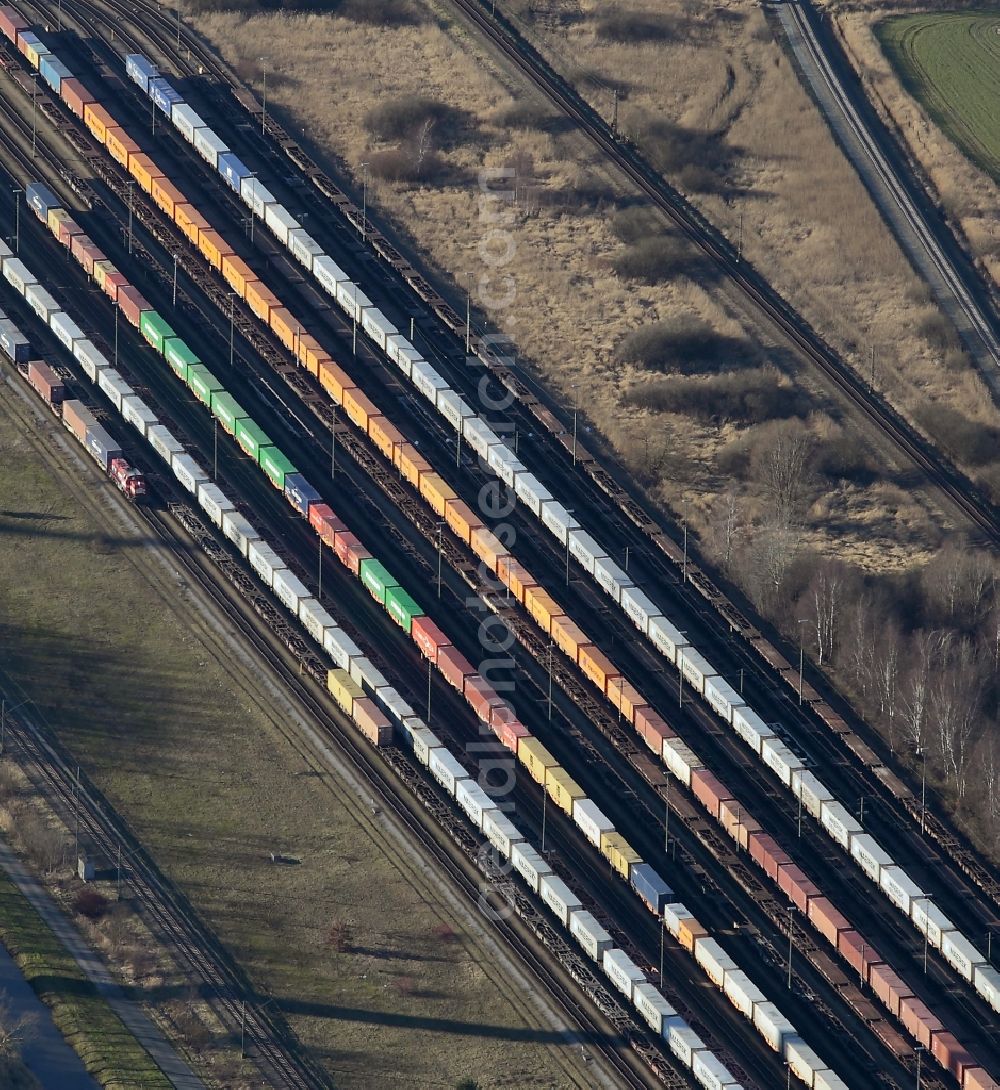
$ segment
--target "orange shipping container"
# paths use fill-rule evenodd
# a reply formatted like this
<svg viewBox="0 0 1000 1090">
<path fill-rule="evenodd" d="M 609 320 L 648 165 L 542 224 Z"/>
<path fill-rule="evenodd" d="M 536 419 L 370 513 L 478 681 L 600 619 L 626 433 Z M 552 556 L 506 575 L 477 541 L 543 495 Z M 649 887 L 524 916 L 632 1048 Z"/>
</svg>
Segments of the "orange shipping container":
<svg viewBox="0 0 1000 1090">
<path fill-rule="evenodd" d="M 412 443 L 403 443 L 396 451 L 395 462 L 402 476 L 414 487 L 418 487 L 421 474 L 432 470 L 430 464 Z"/>
<path fill-rule="evenodd" d="M 519 603 L 524 603 L 525 592 L 528 587 L 537 586 L 537 582 L 528 569 L 513 557 L 509 556 L 501 559 L 498 565 L 498 575 L 501 580 L 510 590 Z"/>
<path fill-rule="evenodd" d="M 183 193 L 166 177 L 152 178 L 151 194 L 156 205 L 173 219 L 176 205 L 185 201 Z"/>
<path fill-rule="evenodd" d="M 696 940 L 710 935 L 707 930 L 700 922 L 693 918 L 679 920 L 679 928 L 677 938 L 679 943 L 690 952 L 693 952 Z"/>
<path fill-rule="evenodd" d="M 84 119 L 87 126 L 93 134 L 102 145 L 106 144 L 106 136 L 108 129 L 117 127 L 117 122 L 112 116 L 107 109 L 98 103 L 87 103 L 84 108 Z"/>
<path fill-rule="evenodd" d="M 335 402 L 342 405 L 344 401 L 344 396 L 347 391 L 355 387 L 355 384 L 339 365 L 332 361 L 320 367 L 319 376 L 321 384 Z"/>
<path fill-rule="evenodd" d="M 386 457 L 394 462 L 396 449 L 405 441 L 398 428 L 383 416 L 379 415 L 369 419 L 368 432 L 369 436 L 374 444 Z"/>
<path fill-rule="evenodd" d="M 454 490 L 437 473 L 423 473 L 420 478 L 420 493 L 430 504 L 439 517 L 443 517 L 449 500 L 456 498 Z"/>
<path fill-rule="evenodd" d="M 619 678 L 609 684 L 607 694 L 612 703 L 630 725 L 634 723 L 635 714 L 638 709 L 648 706 L 648 702 L 642 694 L 629 682 L 622 675 Z"/>
<path fill-rule="evenodd" d="M 271 309 L 280 306 L 280 301 L 269 288 L 258 280 L 246 283 L 245 299 L 255 315 L 264 322 L 268 322 Z"/>
<path fill-rule="evenodd" d="M 233 289 L 241 298 L 245 298 L 248 285 L 258 280 L 256 274 L 244 260 L 234 254 L 223 256 L 221 268 L 223 276 Z"/>
<path fill-rule="evenodd" d="M 445 506 L 445 518 L 448 526 L 465 544 L 469 543 L 472 530 L 482 525 L 481 521 L 464 501 L 456 498 L 447 502 Z"/>
<path fill-rule="evenodd" d="M 210 229 L 210 225 L 205 217 L 192 205 L 188 203 L 175 204 L 174 213 L 174 219 L 177 225 L 192 244 L 198 245 L 200 232 L 204 229 Z"/>
<path fill-rule="evenodd" d="M 380 415 L 378 409 L 359 388 L 354 387 L 345 391 L 343 403 L 345 411 L 350 419 L 367 434 L 368 422 L 371 417 Z"/>
<path fill-rule="evenodd" d="M 107 128 L 105 136 L 108 149 L 112 157 L 123 166 L 129 168 L 129 157 L 134 154 L 138 154 L 141 150 L 137 142 L 133 139 L 119 126 Z"/>
<path fill-rule="evenodd" d="M 199 249 L 210 265 L 217 269 L 221 269 L 223 256 L 234 253 L 232 248 L 216 230 L 210 228 L 201 230 L 198 241 Z"/>
<path fill-rule="evenodd" d="M 291 351 L 295 349 L 297 337 L 297 331 L 300 327 L 291 313 L 286 307 L 273 307 L 270 313 L 269 322 L 272 330 L 284 346 Z"/>
<path fill-rule="evenodd" d="M 592 645 L 580 648 L 578 662 L 583 672 L 603 694 L 607 694 L 609 682 L 613 682 L 621 674 L 607 655 Z"/>
<path fill-rule="evenodd" d="M 296 347 L 297 362 L 309 371 L 312 375 L 317 376 L 320 359 L 328 358 L 328 355 L 316 339 L 316 338 L 307 333 L 301 331 Z"/>
<path fill-rule="evenodd" d="M 524 604 L 531 615 L 547 635 L 549 636 L 553 619 L 564 614 L 564 610 L 554 598 L 542 587 L 535 585 L 526 588 L 524 594 Z"/>
<path fill-rule="evenodd" d="M 147 193 L 151 193 L 153 177 L 163 177 L 162 172 L 150 156 L 142 153 L 137 153 L 130 156 L 129 161 L 129 170 L 136 179 L 143 190 Z"/>
<path fill-rule="evenodd" d="M 495 574 L 498 562 L 502 556 L 507 555 L 507 550 L 492 531 L 488 527 L 480 525 L 471 531 L 470 542 L 471 548 L 490 572 Z"/>
<path fill-rule="evenodd" d="M 576 664 L 580 647 L 590 643 L 586 633 L 570 618 L 565 614 L 553 619 L 550 634 L 556 645 Z"/>
</svg>

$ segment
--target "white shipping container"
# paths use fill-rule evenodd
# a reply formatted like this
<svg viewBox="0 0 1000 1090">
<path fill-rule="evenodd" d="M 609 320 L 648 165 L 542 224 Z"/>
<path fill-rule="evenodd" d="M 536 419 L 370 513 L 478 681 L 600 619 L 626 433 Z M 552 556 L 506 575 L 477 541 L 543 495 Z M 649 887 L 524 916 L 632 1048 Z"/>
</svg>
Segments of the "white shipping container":
<svg viewBox="0 0 1000 1090">
<path fill-rule="evenodd" d="M 786 1059 L 794 1075 L 808 1087 L 814 1087 L 814 1078 L 817 1072 L 828 1070 L 828 1065 L 823 1062 L 815 1051 L 800 1038 L 796 1036 L 789 1040 L 786 1045 Z"/>
<path fill-rule="evenodd" d="M 518 475 L 515 481 L 515 496 L 530 509 L 535 517 L 540 517 L 542 504 L 552 499 L 551 493 L 533 474 L 526 472 Z"/>
<path fill-rule="evenodd" d="M 823 803 L 834 801 L 833 795 L 814 773 L 808 770 L 799 769 L 792 773 L 791 782 L 792 793 L 801 801 L 804 810 L 818 821 L 821 817 Z"/>
<path fill-rule="evenodd" d="M 286 565 L 280 556 L 262 539 L 248 544 L 247 558 L 253 570 L 257 573 L 269 589 L 272 585 L 275 572 L 286 569 Z"/>
<path fill-rule="evenodd" d="M 568 535 L 568 544 L 570 555 L 578 562 L 588 575 L 593 576 L 594 568 L 597 559 L 605 555 L 604 551 L 590 534 L 583 530 L 571 530 Z"/>
<path fill-rule="evenodd" d="M 467 778 L 467 772 L 451 752 L 443 746 L 430 752 L 428 768 L 432 775 L 445 789 L 449 795 L 454 796 L 456 783 L 460 780 Z"/>
<path fill-rule="evenodd" d="M 98 378 L 98 386 L 106 395 L 120 413 L 123 399 L 134 395 L 134 391 L 131 387 L 116 370 L 108 368 L 101 371 Z"/>
<path fill-rule="evenodd" d="M 1000 1011 L 1000 971 L 990 965 L 982 965 L 976 967 L 974 971 L 974 985 L 976 990 L 994 1010 Z"/>
<path fill-rule="evenodd" d="M 315 598 L 310 597 L 300 602 L 299 617 L 303 625 L 312 638 L 322 647 L 326 630 L 336 626 L 336 621 L 331 615 Z"/>
<path fill-rule="evenodd" d="M 647 631 L 650 618 L 654 616 L 661 616 L 662 612 L 646 594 L 635 586 L 622 588 L 620 595 L 620 604 L 634 625 L 645 635 Z"/>
<path fill-rule="evenodd" d="M 847 1085 L 836 1073 L 829 1069 L 817 1072 L 814 1074 L 813 1090 L 849 1090 Z"/>
<path fill-rule="evenodd" d="M 477 830 L 482 830 L 483 817 L 484 813 L 495 809 L 495 804 L 479 784 L 474 779 L 465 779 L 457 782 L 455 789 L 455 799 L 460 808 L 466 813 Z"/>
<path fill-rule="evenodd" d="M 704 656 L 692 647 L 686 647 L 679 651 L 677 656 L 683 677 L 699 694 L 703 694 L 705 681 L 708 677 L 717 676 L 717 672 Z"/>
<path fill-rule="evenodd" d="M 388 685 L 388 681 L 380 671 L 372 664 L 368 658 L 362 655 L 357 655 L 351 657 L 349 669 L 350 676 L 357 684 L 367 688 L 370 692 L 374 693 Z"/>
<path fill-rule="evenodd" d="M 300 603 L 311 597 L 309 589 L 294 575 L 286 568 L 274 573 L 272 583 L 272 589 L 283 605 L 297 617 L 299 613 Z"/>
<path fill-rule="evenodd" d="M 0 238 L 0 258 L 12 256 L 13 252 L 9 245 Z"/>
<path fill-rule="evenodd" d="M 564 881 L 552 873 L 539 876 L 539 884 L 538 891 L 543 901 L 562 923 L 564 927 L 568 927 L 570 912 L 582 909 L 582 903 L 577 896 Z"/>
<path fill-rule="evenodd" d="M 894 865 L 891 857 L 877 842 L 870 834 L 861 832 L 851 837 L 850 848 L 851 854 L 862 870 L 871 881 L 878 883 L 881 867 Z"/>
<path fill-rule="evenodd" d="M 171 461 L 171 467 L 179 483 L 191 493 L 196 495 L 198 483 L 208 480 L 208 475 L 190 455 L 182 452 L 174 455 Z"/>
<path fill-rule="evenodd" d="M 110 363 L 107 359 L 96 347 L 91 340 L 85 338 L 75 341 L 73 348 L 74 357 L 78 360 L 92 382 L 97 382 L 99 372 L 110 367 Z"/>
<path fill-rule="evenodd" d="M 387 338 L 392 335 L 397 334 L 399 331 L 378 308 L 373 307 L 366 310 L 362 316 L 362 328 L 381 350 L 385 351 Z"/>
<path fill-rule="evenodd" d="M 394 361 L 408 380 L 411 376 L 412 368 L 415 364 L 423 361 L 421 354 L 402 337 L 395 337 L 390 339 L 390 345 L 395 344 Z"/>
<path fill-rule="evenodd" d="M 135 394 L 122 400 L 121 412 L 124 420 L 132 425 L 145 438 L 148 428 L 156 424 L 157 419 L 154 413 L 144 401 Z"/>
<path fill-rule="evenodd" d="M 183 445 L 169 431 L 167 427 L 161 424 L 156 424 L 147 429 L 147 440 L 157 454 L 170 466 L 174 455 L 183 453 Z"/>
<path fill-rule="evenodd" d="M 736 962 L 727 954 L 716 940 L 709 938 L 698 938 L 695 947 L 695 960 L 705 971 L 714 984 L 720 988 L 724 986 L 726 972 L 737 968 Z"/>
<path fill-rule="evenodd" d="M 463 438 L 477 455 L 485 461 L 488 456 L 490 447 L 500 442 L 499 438 L 486 422 L 478 417 L 466 418 L 463 424 Z M 413 369 L 414 382 L 418 373 L 425 373 L 425 364 L 414 364 Z"/>
<path fill-rule="evenodd" d="M 276 202 L 267 206 L 265 210 L 265 222 L 267 226 L 283 245 L 287 245 L 288 236 L 291 231 L 301 228 L 301 224 L 290 214 L 284 206 Z"/>
<path fill-rule="evenodd" d="M 244 202 L 248 206 L 255 217 L 266 220 L 266 212 L 268 207 L 278 202 L 273 193 L 254 176 L 250 175 L 241 179 L 240 195 Z"/>
<path fill-rule="evenodd" d="M 706 1050 L 695 1054 L 692 1065 L 692 1072 L 697 1082 L 708 1090 L 732 1090 L 736 1085 L 736 1081 L 726 1067 L 710 1051 Z"/>
<path fill-rule="evenodd" d="M 353 281 L 345 281 L 337 283 L 337 302 L 353 321 L 357 322 L 361 320 L 364 310 L 372 305 L 371 301 L 359 287 Z"/>
<path fill-rule="evenodd" d="M 212 523 L 221 529 L 223 516 L 225 512 L 234 510 L 234 504 L 229 500 L 218 486 L 208 481 L 204 481 L 198 485 L 197 498 L 200 505 Z"/>
<path fill-rule="evenodd" d="M 614 986 L 631 1001 L 635 985 L 645 980 L 645 975 L 639 967 L 622 951 L 616 948 L 612 948 L 604 951 L 602 958 L 602 963 L 605 973 Z"/>
<path fill-rule="evenodd" d="M 986 965 L 986 959 L 977 949 L 970 940 L 958 931 L 952 931 L 942 935 L 941 948 L 942 955 L 963 979 L 972 982 L 976 968 Z"/>
<path fill-rule="evenodd" d="M 420 763 L 426 767 L 428 766 L 431 754 L 437 750 L 443 748 L 439 739 L 428 727 L 410 728 L 410 736 L 413 744 L 415 756 Z"/>
<path fill-rule="evenodd" d="M 308 270 L 312 270 L 314 259 L 323 253 L 321 245 L 302 229 L 289 233 L 288 247 L 293 256 Z"/>
<path fill-rule="evenodd" d="M 520 473 L 527 471 L 514 452 L 501 441 L 489 448 L 487 460 L 489 466 L 504 484 L 511 488 L 515 488 L 516 478 Z"/>
<path fill-rule="evenodd" d="M 598 584 L 616 603 L 620 603 L 621 593 L 624 588 L 634 586 L 634 583 L 628 575 L 619 565 L 609 558 L 595 559 L 594 572 L 594 578 Z"/>
<path fill-rule="evenodd" d="M 791 776 L 794 770 L 801 768 L 803 763 L 800 758 L 789 749 L 781 739 L 776 736 L 762 740 L 760 756 L 765 765 L 772 769 L 784 786 L 791 787 Z"/>
<path fill-rule="evenodd" d="M 223 140 L 208 126 L 203 126 L 194 132 L 194 145 L 199 154 L 210 164 L 213 169 L 218 169 L 218 157 L 230 150 Z"/>
<path fill-rule="evenodd" d="M 776 1052 L 783 1056 L 786 1042 L 797 1035 L 795 1028 L 789 1020 L 773 1002 L 766 1001 L 755 1004 L 753 1022 L 758 1031 L 770 1047 Z"/>
<path fill-rule="evenodd" d="M 228 511 L 223 514 L 222 525 L 223 534 L 234 544 L 241 556 L 246 557 L 249 545 L 252 541 L 260 540 L 260 535 L 244 516 L 235 511 Z"/>
<path fill-rule="evenodd" d="M 172 104 L 171 113 L 171 119 L 176 128 L 189 143 L 193 143 L 197 130 L 205 127 L 204 121 L 189 104 L 182 102 Z"/>
<path fill-rule="evenodd" d="M 439 389 L 436 395 L 436 406 L 438 411 L 445 419 L 453 430 L 457 432 L 462 430 L 466 419 L 475 415 L 471 408 L 460 395 L 450 388 Z M 418 371 L 422 370 L 424 364 L 420 363 L 413 366 L 413 372 L 415 384 Z M 425 396 L 432 397 L 433 391 Z"/>
<path fill-rule="evenodd" d="M 732 723 L 733 708 L 745 706 L 745 702 L 737 690 L 720 676 L 706 678 L 704 693 L 707 701 L 720 717 L 728 723 Z"/>
<path fill-rule="evenodd" d="M 323 289 L 330 295 L 336 296 L 337 284 L 348 280 L 347 274 L 341 269 L 332 258 L 325 254 L 321 254 L 314 257 L 312 265 L 312 271 L 315 278 Z"/>
<path fill-rule="evenodd" d="M 50 327 L 62 344 L 72 352 L 75 342 L 84 338 L 83 330 L 62 310 L 50 316 Z"/>
<path fill-rule="evenodd" d="M 538 893 L 541 878 L 552 873 L 551 867 L 534 847 L 527 843 L 521 843 L 513 846 L 511 853 L 511 860 L 515 868 L 533 892 Z"/>
<path fill-rule="evenodd" d="M 497 808 L 483 813 L 482 831 L 488 840 L 502 856 L 509 859 L 514 845 L 524 841 L 524 837 L 507 815 Z"/>
<path fill-rule="evenodd" d="M 602 834 L 614 831 L 614 824 L 599 808 L 591 799 L 585 797 L 573 801 L 573 819 L 583 834 L 595 847 L 600 848 Z"/>
<path fill-rule="evenodd" d="M 944 934 L 955 930 L 954 925 L 941 909 L 928 897 L 924 897 L 915 900 L 911 905 L 911 918 L 918 931 L 927 936 L 929 945 L 936 949 L 940 949 L 942 938 Z"/>
<path fill-rule="evenodd" d="M 570 931 L 590 958 L 595 961 L 600 961 L 605 951 L 611 948 L 613 940 L 610 935 L 590 912 L 580 909 L 570 914 Z"/>
<path fill-rule="evenodd" d="M 723 991 L 736 1009 L 740 1011 L 747 1019 L 752 1019 L 754 1006 L 766 1001 L 766 995 L 757 987 L 743 970 L 737 968 L 726 972 Z"/>
<path fill-rule="evenodd" d="M 695 1055 L 705 1050 L 706 1046 L 699 1036 L 683 1021 L 671 1024 L 667 1038 L 668 1045 L 684 1066 L 691 1068 Z"/>
<path fill-rule="evenodd" d="M 633 1002 L 639 1014 L 650 1027 L 657 1036 L 662 1036 L 665 1020 L 676 1016 L 677 1012 L 652 984 L 644 981 L 635 985 L 633 992 Z"/>
<path fill-rule="evenodd" d="M 48 325 L 53 315 L 60 311 L 60 306 L 53 296 L 37 282 L 25 285 L 24 296 L 25 300 L 43 321 Z"/>
<path fill-rule="evenodd" d="M 884 893 L 893 904 L 909 917 L 913 901 L 924 896 L 924 892 L 920 888 L 900 866 L 882 866 L 880 873 L 879 883 Z"/>
<path fill-rule="evenodd" d="M 542 504 L 541 518 L 543 523 L 557 539 L 561 545 L 565 546 L 568 532 L 572 529 L 579 528 L 579 524 L 575 517 L 569 513 L 563 505 L 557 501 L 551 500 Z"/>
<path fill-rule="evenodd" d="M 838 801 L 829 801 L 821 804 L 820 820 L 824 828 L 835 841 L 845 850 L 849 850 L 851 836 L 863 832 L 859 821 Z"/>
<path fill-rule="evenodd" d="M 37 279 L 24 264 L 20 259 L 8 257 L 3 259 L 3 272 L 5 277 L 18 293 L 23 296 L 27 287 L 38 283 Z"/>
<path fill-rule="evenodd" d="M 685 920 L 693 918 L 689 909 L 683 903 L 675 902 L 664 906 L 663 913 L 663 923 L 669 934 L 676 939 L 679 933 L 681 923 Z"/>
<path fill-rule="evenodd" d="M 326 631 L 324 638 L 324 649 L 338 668 L 348 670 L 352 661 L 363 656 L 361 650 L 353 640 L 340 627 Z"/>
<path fill-rule="evenodd" d="M 775 737 L 775 732 L 758 714 L 748 707 L 734 709 L 732 721 L 733 729 L 759 756 L 763 739 Z"/>
<path fill-rule="evenodd" d="M 669 738 L 664 740 L 662 755 L 664 761 L 668 768 L 686 787 L 690 787 L 691 773 L 694 769 L 702 767 L 702 763 L 691 749 L 678 738 Z"/>
</svg>

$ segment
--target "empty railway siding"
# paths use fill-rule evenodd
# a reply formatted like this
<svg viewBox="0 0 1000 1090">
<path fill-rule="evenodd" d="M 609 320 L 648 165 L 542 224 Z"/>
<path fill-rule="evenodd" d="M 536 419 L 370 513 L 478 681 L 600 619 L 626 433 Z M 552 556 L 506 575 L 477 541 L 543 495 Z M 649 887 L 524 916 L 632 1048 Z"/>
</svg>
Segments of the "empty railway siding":
<svg viewBox="0 0 1000 1090">
<path fill-rule="evenodd" d="M 962 873 L 963 869 L 972 875 L 978 885 L 993 892 L 997 889 L 995 872 L 976 859 L 965 842 L 946 827 L 942 828 L 933 812 L 927 816 L 928 833 L 933 837 L 937 838 L 944 853 L 954 855 L 956 862 L 946 868 L 948 880 L 945 884 L 946 889 L 955 891 L 953 902 L 960 909 L 951 911 L 952 918 L 961 923 L 965 906 L 969 905 L 980 896 Z M 889 808 L 891 819 L 903 826 L 909 824 L 911 833 L 909 840 L 922 854 L 926 854 L 926 840 L 912 835 L 915 824 L 919 825 L 919 817 L 915 817 L 912 796 L 908 808 L 893 799 L 891 791 L 876 776 L 860 773 L 864 786 L 858 793 L 859 799 L 863 793 L 870 799 L 880 797 L 885 805 Z M 598 490 L 598 499 L 606 502 L 610 523 L 618 529 L 623 549 L 629 544 L 633 557 L 644 549 L 648 549 L 649 541 L 635 523 L 623 517 L 621 511 L 612 503 L 608 503 L 608 496 Z M 824 725 L 816 717 L 784 705 L 786 719 L 794 716 L 802 722 L 807 722 L 813 738 L 821 741 L 824 746 L 836 740 L 830 738 Z M 219 63 L 198 46 L 197 39 L 184 28 L 178 27 L 178 32 L 188 47 L 210 71 L 221 72 Z M 995 897 L 988 898 L 991 906 L 977 913 L 978 927 L 967 925 L 964 929 L 970 934 L 981 933 L 996 922 L 995 910 L 997 902 Z M 350 248 L 356 252 L 358 248 L 351 221 L 351 209 L 348 204 L 344 210 L 345 216 L 339 224 L 340 234 L 350 240 Z M 742 669 L 749 667 L 752 672 L 763 673 L 760 660 L 749 653 L 745 646 L 739 646 L 737 650 Z M 283 161 L 275 147 L 257 139 L 256 130 L 245 132 L 245 138 L 263 146 L 275 161 Z M 726 631 L 726 622 L 702 617 L 713 625 L 724 643 L 729 644 L 731 640 L 731 632 Z M 216 94 L 216 100 L 224 99 L 223 107 L 227 112 L 242 116 L 242 109 L 222 94 Z M 153 36 L 167 51 L 172 52 L 172 34 L 157 32 Z M 875 734 L 854 719 L 853 725 L 860 728 L 867 740 L 875 744 L 877 750 L 882 748 Z M 686 614 L 697 622 L 697 614 L 703 612 L 704 597 L 700 601 L 696 595 L 691 595 L 695 612 Z M 655 566 L 665 567 L 664 558 L 655 547 L 651 552 Z M 412 298 L 409 286 L 396 276 L 396 287 L 406 295 Z M 327 189 L 333 188 L 331 183 L 321 177 L 318 171 L 312 171 L 312 177 Z M 537 427 L 537 420 L 529 414 L 521 413 L 526 417 L 527 428 Z M 101 12 L 101 4 L 83 4 L 81 0 L 80 6 L 85 6 L 87 10 Z M 144 21 L 147 26 L 157 22 L 157 13 L 151 13 Z M 528 376 L 524 376 L 537 394 L 545 400 L 545 393 L 529 381 Z M 564 468 L 566 442 L 563 436 L 563 442 L 553 444 L 563 448 L 561 457 Z M 786 671 L 784 694 L 794 691 L 788 687 L 790 671 Z M 191 71 L 192 65 L 181 58 L 181 69 Z M 353 220 L 355 227 L 360 218 L 356 207 L 353 211 Z M 619 475 L 615 483 L 620 487 L 627 486 L 626 482 Z M 940 856 L 934 859 L 935 867 L 939 867 L 945 862 Z M 842 759 L 844 751 L 835 744 L 831 748 L 837 749 L 838 758 Z M 459 368 L 460 375 L 465 373 L 463 354 Z M 848 709 L 838 700 L 839 710 L 846 713 Z M 294 158 L 301 158 L 301 153 L 292 148 Z M 903 854 L 893 850 L 893 856 L 903 859 Z M 243 95 L 242 101 L 252 101 L 251 96 Z M 302 197 L 306 195 L 299 191 L 296 196 Z M 376 232 L 370 232 L 371 236 L 376 237 Z M 275 129 L 272 121 L 269 127 Z M 365 272 L 371 273 L 370 266 Z M 827 736 L 819 740 L 820 735 Z M 316 198 L 314 193 L 308 195 Z"/>
<path fill-rule="evenodd" d="M 957 913 L 956 916 L 957 920 L 961 925 L 961 918 Z M 863 788 L 858 793 L 859 799 L 864 792 Z M 975 934 L 976 932 L 975 928 L 970 928 L 971 933 Z M 849 798 L 851 793 L 848 791 L 844 797 Z M 903 862 L 905 861 L 901 858 L 897 861 Z M 440 426 L 438 426 L 438 430 L 440 433 Z M 735 670 L 734 672 L 734 681 L 735 679 Z M 298 277 L 297 272 L 296 275 Z"/>
</svg>

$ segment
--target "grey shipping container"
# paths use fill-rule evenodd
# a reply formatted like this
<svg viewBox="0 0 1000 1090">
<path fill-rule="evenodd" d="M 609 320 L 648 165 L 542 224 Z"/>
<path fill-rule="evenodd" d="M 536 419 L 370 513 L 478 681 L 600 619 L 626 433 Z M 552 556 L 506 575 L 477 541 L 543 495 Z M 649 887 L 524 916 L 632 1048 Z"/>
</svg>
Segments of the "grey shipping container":
<svg viewBox="0 0 1000 1090">
<path fill-rule="evenodd" d="M 95 424 L 87 429 L 85 444 L 87 450 L 104 471 L 108 470 L 111 460 L 122 455 L 121 449 L 116 442 L 102 426 Z"/>
<path fill-rule="evenodd" d="M 26 363 L 30 355 L 30 345 L 28 340 L 12 321 L 4 318 L 0 323 L 0 346 L 6 355 L 16 363 Z"/>
</svg>

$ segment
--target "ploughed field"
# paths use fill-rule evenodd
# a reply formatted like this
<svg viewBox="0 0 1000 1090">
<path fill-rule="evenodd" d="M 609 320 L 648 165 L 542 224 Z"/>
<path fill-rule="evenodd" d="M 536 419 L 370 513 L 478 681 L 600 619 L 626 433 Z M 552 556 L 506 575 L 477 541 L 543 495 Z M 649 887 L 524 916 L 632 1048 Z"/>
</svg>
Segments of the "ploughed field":
<svg viewBox="0 0 1000 1090">
<path fill-rule="evenodd" d="M 977 165 L 1000 181 L 1000 111 L 996 108 L 1000 97 L 1000 11 L 965 13 L 929 13 L 891 18 L 877 25 L 877 33 L 882 46 L 896 67 L 904 83 L 942 129 Z"/>
</svg>

